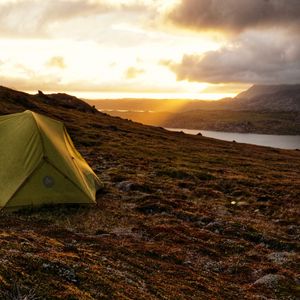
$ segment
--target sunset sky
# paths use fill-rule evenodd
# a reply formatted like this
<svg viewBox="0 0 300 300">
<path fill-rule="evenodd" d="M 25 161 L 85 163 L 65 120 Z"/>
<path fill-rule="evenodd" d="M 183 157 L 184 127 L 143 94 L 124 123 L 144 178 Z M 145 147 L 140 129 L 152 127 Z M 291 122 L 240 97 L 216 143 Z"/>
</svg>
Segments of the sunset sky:
<svg viewBox="0 0 300 300">
<path fill-rule="evenodd" d="M 215 99 L 234 95 L 254 84 L 300 83 L 300 0 L 124 0 L 0 0 L 0 85 L 35 93 L 38 89 L 47 92 L 65 92 L 88 98 L 113 98 L 126 97 Z"/>
</svg>

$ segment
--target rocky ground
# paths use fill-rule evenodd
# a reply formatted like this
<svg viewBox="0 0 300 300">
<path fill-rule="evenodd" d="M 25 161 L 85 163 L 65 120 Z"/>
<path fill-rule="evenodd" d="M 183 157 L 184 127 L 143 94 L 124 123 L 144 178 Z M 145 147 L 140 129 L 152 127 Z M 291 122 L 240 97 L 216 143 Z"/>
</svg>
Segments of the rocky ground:
<svg viewBox="0 0 300 300">
<path fill-rule="evenodd" d="M 203 137 L 168 132 L 160 128 L 150 127 L 102 114 L 83 103 L 65 95 L 47 96 L 43 94 L 32 96 L 0 88 L 0 114 L 9 113 L 30 109 L 64 121 L 75 144 L 105 184 L 97 196 L 97 205 L 90 207 L 48 207 L 14 213 L 0 212 L 0 299 L 262 299 L 300 299 L 299 222 L 300 174 L 300 151 L 290 151 L 219 141 Z"/>
</svg>

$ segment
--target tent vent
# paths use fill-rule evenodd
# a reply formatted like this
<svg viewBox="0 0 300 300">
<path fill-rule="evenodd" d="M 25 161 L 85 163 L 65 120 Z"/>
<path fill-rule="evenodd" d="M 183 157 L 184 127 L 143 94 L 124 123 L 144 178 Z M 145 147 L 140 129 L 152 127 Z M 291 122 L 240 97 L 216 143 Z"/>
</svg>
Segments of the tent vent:
<svg viewBox="0 0 300 300">
<path fill-rule="evenodd" d="M 45 187 L 49 188 L 53 187 L 55 183 L 53 177 L 49 176 L 45 176 L 43 179 L 43 183 Z"/>
</svg>

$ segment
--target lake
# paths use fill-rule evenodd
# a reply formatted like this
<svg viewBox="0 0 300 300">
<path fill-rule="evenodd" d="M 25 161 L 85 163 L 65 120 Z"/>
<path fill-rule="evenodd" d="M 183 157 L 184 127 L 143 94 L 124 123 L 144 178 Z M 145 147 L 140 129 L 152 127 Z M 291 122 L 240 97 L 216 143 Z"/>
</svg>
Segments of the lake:
<svg viewBox="0 0 300 300">
<path fill-rule="evenodd" d="M 221 140 L 227 141 L 231 141 L 235 140 L 237 142 L 241 143 L 245 143 L 271 147 L 285 149 L 300 149 L 300 136 L 280 135 L 253 134 L 247 133 L 239 133 L 223 132 L 215 131 L 199 130 L 195 130 L 176 128 L 164 128 L 170 131 L 181 131 L 187 134 L 196 135 L 200 132 L 204 136 Z"/>
</svg>

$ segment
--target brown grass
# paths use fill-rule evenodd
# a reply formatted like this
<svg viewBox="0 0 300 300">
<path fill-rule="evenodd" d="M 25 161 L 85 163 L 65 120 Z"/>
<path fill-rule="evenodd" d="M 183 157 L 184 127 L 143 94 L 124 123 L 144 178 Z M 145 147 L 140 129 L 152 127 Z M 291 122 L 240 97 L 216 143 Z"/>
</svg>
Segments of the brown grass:
<svg viewBox="0 0 300 300">
<path fill-rule="evenodd" d="M 114 118 L 77 105 L 65 108 L 64 98 L 60 99 L 64 105 L 51 105 L 51 99 L 41 96 L 31 97 L 6 91 L 6 99 L 0 92 L 0 113 L 20 111 L 29 105 L 35 110 L 64 121 L 77 147 L 103 181 L 105 187 L 97 196 L 97 207 L 49 207 L 9 214 L 2 211 L 0 221 L 0 290 L 3 295 L 12 294 L 16 284 L 23 295 L 34 290 L 34 296 L 40 299 L 271 299 L 297 299 L 299 295 L 299 237 L 300 151 L 288 151 L 219 141 L 198 136 L 189 136 Z M 261 286 L 254 283 L 266 274 L 281 275 L 283 279 L 277 284 Z"/>
</svg>

